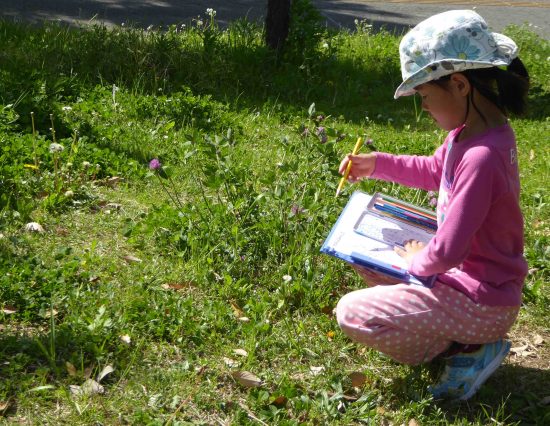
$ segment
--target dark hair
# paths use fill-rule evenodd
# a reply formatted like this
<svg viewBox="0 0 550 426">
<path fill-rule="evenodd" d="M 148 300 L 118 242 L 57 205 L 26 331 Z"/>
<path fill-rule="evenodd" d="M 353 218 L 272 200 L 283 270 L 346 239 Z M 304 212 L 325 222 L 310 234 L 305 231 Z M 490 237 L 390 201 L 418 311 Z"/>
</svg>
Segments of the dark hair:
<svg viewBox="0 0 550 426">
<path fill-rule="evenodd" d="M 466 70 L 461 72 L 469 81 L 472 86 L 483 96 L 493 103 L 506 115 L 510 113 L 519 115 L 525 112 L 527 94 L 529 87 L 529 75 L 523 63 L 519 58 L 514 58 L 506 70 L 498 67 L 483 68 Z M 485 118 L 473 101 L 473 91 L 471 91 L 469 96 L 473 106 L 485 121 Z M 445 76 L 434 82 L 441 85 L 445 84 L 451 76 Z"/>
</svg>

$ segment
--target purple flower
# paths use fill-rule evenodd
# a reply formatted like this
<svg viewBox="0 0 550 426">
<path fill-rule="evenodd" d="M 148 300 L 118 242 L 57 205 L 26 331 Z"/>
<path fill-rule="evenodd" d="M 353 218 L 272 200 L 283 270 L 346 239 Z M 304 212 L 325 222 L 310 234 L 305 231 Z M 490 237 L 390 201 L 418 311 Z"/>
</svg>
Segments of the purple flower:
<svg viewBox="0 0 550 426">
<path fill-rule="evenodd" d="M 155 170 L 155 171 L 160 169 L 162 165 L 160 161 L 156 158 L 155 158 L 151 160 L 149 164 L 149 169 L 151 170 Z"/>
<path fill-rule="evenodd" d="M 433 191 L 428 191 L 427 196 L 431 198 L 435 197 L 435 192 Z"/>
<path fill-rule="evenodd" d="M 317 122 L 323 122 L 321 121 L 325 120 L 325 116 L 323 115 L 318 115 L 316 119 Z"/>
<path fill-rule="evenodd" d="M 306 128 L 302 131 L 301 135 L 303 138 L 304 136 L 304 138 L 309 136 L 310 132 L 308 128 Z"/>
<path fill-rule="evenodd" d="M 372 145 L 373 145 L 374 142 L 373 139 L 370 138 L 365 141 L 365 145 L 369 146 Z"/>
<path fill-rule="evenodd" d="M 325 143 L 329 140 L 328 139 L 327 133 L 325 127 L 321 126 L 320 126 L 316 128 L 316 133 L 319 138 L 321 143 Z"/>
<path fill-rule="evenodd" d="M 291 214 L 295 216 L 303 212 L 303 210 L 299 205 L 295 204 L 294 203 L 291 207 Z"/>
<path fill-rule="evenodd" d="M 430 206 L 434 207 L 435 206 L 437 205 L 437 200 L 434 196 L 433 198 L 431 198 L 429 202 Z"/>
</svg>

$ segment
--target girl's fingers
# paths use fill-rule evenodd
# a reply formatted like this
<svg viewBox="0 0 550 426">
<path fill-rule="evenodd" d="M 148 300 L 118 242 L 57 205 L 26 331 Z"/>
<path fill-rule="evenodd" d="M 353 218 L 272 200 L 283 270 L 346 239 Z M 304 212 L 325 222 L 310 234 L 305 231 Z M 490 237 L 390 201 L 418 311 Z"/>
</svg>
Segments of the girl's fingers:
<svg viewBox="0 0 550 426">
<path fill-rule="evenodd" d="M 350 161 L 349 157 L 351 156 L 347 155 L 346 156 L 341 162 L 339 168 L 339 173 L 343 175 L 347 167 L 348 162 Z"/>
<path fill-rule="evenodd" d="M 406 251 L 395 245 L 394 250 L 399 256 L 404 257 L 407 255 Z"/>
</svg>

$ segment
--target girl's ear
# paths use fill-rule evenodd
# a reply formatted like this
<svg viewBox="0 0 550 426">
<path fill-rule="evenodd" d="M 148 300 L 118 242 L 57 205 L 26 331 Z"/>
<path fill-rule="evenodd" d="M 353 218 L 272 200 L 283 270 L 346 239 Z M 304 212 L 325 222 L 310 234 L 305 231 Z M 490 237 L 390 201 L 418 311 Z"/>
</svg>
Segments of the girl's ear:
<svg viewBox="0 0 550 426">
<path fill-rule="evenodd" d="M 471 85 L 469 81 L 465 75 L 461 73 L 455 73 L 451 75 L 450 80 L 453 85 L 457 91 L 461 96 L 467 96 L 469 93 L 471 89 Z"/>
</svg>

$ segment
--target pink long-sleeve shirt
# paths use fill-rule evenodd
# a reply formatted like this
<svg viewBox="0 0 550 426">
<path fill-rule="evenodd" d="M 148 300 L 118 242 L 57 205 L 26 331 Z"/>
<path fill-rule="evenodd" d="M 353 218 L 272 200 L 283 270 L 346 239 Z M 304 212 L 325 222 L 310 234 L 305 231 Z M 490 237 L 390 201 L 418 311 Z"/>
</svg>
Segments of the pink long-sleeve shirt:
<svg viewBox="0 0 550 426">
<path fill-rule="evenodd" d="M 527 271 L 527 264 L 523 255 L 523 218 L 519 204 L 520 187 L 515 136 L 510 126 L 506 124 L 458 142 L 458 136 L 463 127 L 451 131 L 444 142 L 432 156 L 393 155 L 384 153 L 377 153 L 375 172 L 372 177 L 427 190 L 439 190 L 439 197 L 437 205 L 438 229 L 435 236 L 425 248 L 413 257 L 409 272 L 422 277 L 437 274 L 440 281 L 464 293 L 477 303 L 494 306 L 515 306 L 520 304 L 523 284 Z"/>
</svg>

